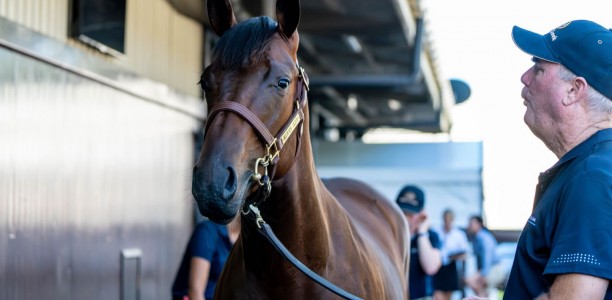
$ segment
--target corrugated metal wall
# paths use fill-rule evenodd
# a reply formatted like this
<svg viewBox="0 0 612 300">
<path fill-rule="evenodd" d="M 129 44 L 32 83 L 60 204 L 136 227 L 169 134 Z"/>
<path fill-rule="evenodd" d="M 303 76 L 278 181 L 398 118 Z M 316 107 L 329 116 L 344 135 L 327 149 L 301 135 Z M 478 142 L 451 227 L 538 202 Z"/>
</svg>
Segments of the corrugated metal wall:
<svg viewBox="0 0 612 300">
<path fill-rule="evenodd" d="M 0 300 L 41 299 L 120 299 L 121 283 L 120 253 L 126 249 L 138 248 L 142 252 L 140 299 L 169 299 L 172 282 L 193 224 L 193 203 L 190 190 L 194 150 L 193 131 L 201 125 L 203 114 L 198 82 L 201 71 L 203 28 L 198 24 L 178 14 L 164 0 L 127 0 L 126 54 L 120 58 L 104 55 L 68 36 L 69 10 L 70 0 L 0 0 L 0 27 Z"/>
<path fill-rule="evenodd" d="M 0 207 L 0 299 L 119 299 L 120 251 L 127 248 L 142 249 L 142 299 L 168 299 L 173 278 L 192 224 L 192 201 L 190 195 L 191 168 L 193 163 L 193 131 L 199 121 L 186 114 L 161 106 L 4 48 L 0 47 Z"/>
<path fill-rule="evenodd" d="M 126 55 L 120 58 L 105 55 L 69 37 L 70 6 L 71 0 L 1 0 L 0 5 L 0 15 L 10 20 L 58 40 L 80 48 L 113 64 L 124 67 L 141 75 L 166 84 L 173 88 L 193 96 L 201 95 L 197 84 L 202 68 L 203 27 L 196 22 L 178 13 L 165 0 L 127 0 L 126 25 Z"/>
</svg>

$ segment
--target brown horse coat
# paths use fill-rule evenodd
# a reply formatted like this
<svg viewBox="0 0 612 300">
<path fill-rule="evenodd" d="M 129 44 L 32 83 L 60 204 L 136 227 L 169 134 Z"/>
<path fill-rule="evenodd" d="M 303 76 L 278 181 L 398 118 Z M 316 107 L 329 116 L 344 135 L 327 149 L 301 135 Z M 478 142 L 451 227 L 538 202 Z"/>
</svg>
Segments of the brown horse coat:
<svg viewBox="0 0 612 300">
<path fill-rule="evenodd" d="M 318 274 L 352 294 L 367 299 L 407 299 L 407 285 L 409 238 L 406 221 L 397 207 L 374 189 L 358 181 L 349 179 L 331 179 L 322 181 L 316 171 L 311 149 L 308 119 L 308 108 L 306 104 L 304 111 L 303 132 L 298 128 L 286 142 L 280 153 L 280 159 L 274 168 L 271 194 L 259 207 L 263 217 L 286 247 L 303 263 Z M 222 101 L 235 101 L 249 110 L 274 134 L 280 130 L 296 108 L 296 92 L 300 83 L 297 63 L 299 4 L 297 0 L 277 0 L 278 29 L 268 18 L 256 18 L 236 25 L 229 0 L 209 0 L 208 9 L 212 26 L 221 37 L 211 64 L 201 78 L 210 110 Z M 254 128 L 239 114 L 224 110 L 208 121 L 206 135 L 199 161 L 194 168 L 193 193 L 203 214 L 216 222 L 227 223 L 238 215 L 241 210 L 246 211 L 245 203 L 259 186 L 252 178 L 255 161 L 267 152 Z M 243 215 L 241 235 L 228 260 L 216 289 L 215 299 L 335 299 L 340 298 L 312 281 L 283 259 L 261 234 L 257 232 L 253 214 Z M 257 38 L 266 27 L 269 32 L 262 43 Z M 255 30 L 249 26 L 265 28 Z M 250 53 L 239 55 L 242 50 Z"/>
</svg>

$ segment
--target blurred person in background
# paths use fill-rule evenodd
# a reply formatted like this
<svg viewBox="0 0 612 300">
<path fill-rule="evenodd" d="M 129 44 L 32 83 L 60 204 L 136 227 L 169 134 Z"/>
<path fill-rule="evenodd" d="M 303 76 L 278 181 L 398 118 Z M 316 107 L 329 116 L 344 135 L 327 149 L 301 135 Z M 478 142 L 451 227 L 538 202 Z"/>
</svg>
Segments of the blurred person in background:
<svg viewBox="0 0 612 300">
<path fill-rule="evenodd" d="M 454 213 L 450 208 L 443 211 L 443 225 L 436 231 L 441 238 L 442 244 L 441 250 L 442 264 L 441 268 L 434 277 L 434 300 L 450 300 L 453 292 L 462 290 L 463 272 L 463 266 L 469 246 L 467 237 L 464 231 L 453 225 L 454 219 Z"/>
<path fill-rule="evenodd" d="M 205 220 L 197 224 L 186 247 L 183 257 L 172 286 L 172 300 L 208 300 L 213 299 L 214 290 L 224 265 L 234 244 L 238 238 L 240 231 L 240 219 L 238 218 L 226 225 L 220 225 L 208 220 Z"/>
<path fill-rule="evenodd" d="M 473 237 L 472 242 L 473 251 L 476 258 L 477 268 L 477 272 L 465 279 L 465 283 L 472 289 L 477 296 L 482 297 L 488 297 L 489 290 L 497 287 L 504 278 L 504 271 L 496 255 L 496 251 L 498 243 L 496 239 L 490 231 L 484 226 L 483 219 L 479 216 L 472 216 L 469 221 L 467 232 Z"/>
<path fill-rule="evenodd" d="M 433 280 L 432 276 L 437 273 L 441 265 L 440 247 L 441 243 L 437 233 L 429 228 L 428 216 L 424 210 L 425 196 L 422 189 L 413 185 L 407 185 L 402 188 L 398 195 L 396 202 L 403 212 L 409 225 L 411 237 L 410 253 L 409 288 L 410 299 L 417 300 L 432 299 L 433 291 Z"/>
</svg>

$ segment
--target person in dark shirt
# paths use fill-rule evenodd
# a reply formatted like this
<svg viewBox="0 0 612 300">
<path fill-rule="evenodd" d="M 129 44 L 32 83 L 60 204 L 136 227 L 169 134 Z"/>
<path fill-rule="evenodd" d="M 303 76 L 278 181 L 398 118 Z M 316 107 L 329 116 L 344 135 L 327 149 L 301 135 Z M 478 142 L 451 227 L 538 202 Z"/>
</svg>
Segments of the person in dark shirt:
<svg viewBox="0 0 612 300">
<path fill-rule="evenodd" d="M 429 229 L 429 223 L 427 219 L 427 215 L 424 210 L 425 198 L 423 190 L 416 186 L 412 185 L 408 185 L 403 187 L 397 197 L 396 202 L 403 212 L 409 224 L 411 237 L 411 248 L 409 276 L 409 289 L 410 299 L 430 299 L 433 294 L 433 280 L 432 276 L 437 273 L 441 266 L 441 255 L 439 250 L 441 246 L 440 238 L 434 231 Z"/>
<path fill-rule="evenodd" d="M 505 299 L 532 299 L 539 296 L 554 299 L 559 296 L 569 299 L 612 299 L 610 283 L 612 279 L 612 164 L 612 30 L 587 20 L 576 20 L 564 24 L 543 35 L 537 34 L 515 26 L 511 34 L 518 48 L 533 56 L 535 64 L 520 77 L 524 85 L 522 93 L 527 110 L 524 118 L 527 125 L 560 160 L 540 176 L 532 214 L 527 221 L 519 240 L 517 251 L 505 295 Z"/>
<path fill-rule="evenodd" d="M 532 214 L 527 220 L 519 239 L 514 261 L 503 299 L 612 299 L 612 190 L 612 30 L 588 20 L 575 20 L 564 24 L 542 35 L 515 26 L 512 31 L 513 40 L 520 49 L 532 56 L 535 64 L 522 75 L 521 81 L 524 85 L 521 95 L 527 108 L 523 119 L 533 133 L 559 158 L 558 162 L 539 177 Z"/>
<path fill-rule="evenodd" d="M 234 243 L 237 239 L 240 231 L 240 221 L 237 219 L 227 225 L 219 225 L 207 220 L 201 222 L 197 224 L 186 247 L 182 260 L 176 275 L 172 288 L 172 296 L 174 300 L 205 300 L 213 299 L 215 286 Z"/>
</svg>

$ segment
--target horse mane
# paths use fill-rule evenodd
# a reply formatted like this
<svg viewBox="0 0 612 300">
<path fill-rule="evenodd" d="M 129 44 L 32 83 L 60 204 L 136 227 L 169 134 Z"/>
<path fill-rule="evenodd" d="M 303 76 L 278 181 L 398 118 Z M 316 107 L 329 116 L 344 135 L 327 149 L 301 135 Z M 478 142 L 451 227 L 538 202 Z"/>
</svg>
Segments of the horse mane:
<svg viewBox="0 0 612 300">
<path fill-rule="evenodd" d="M 261 16 L 246 20 L 236 25 L 224 33 L 218 41 L 213 51 L 213 59 L 218 63 L 221 68 L 228 69 L 241 70 L 246 68 L 252 64 L 260 55 L 273 34 L 277 31 L 278 26 L 277 22 L 266 16 Z"/>
</svg>

